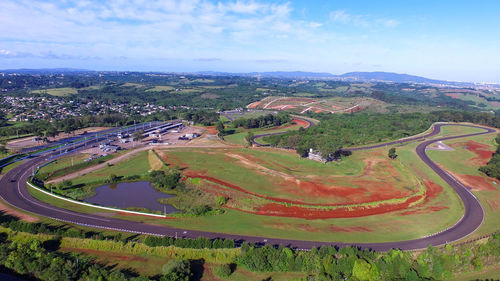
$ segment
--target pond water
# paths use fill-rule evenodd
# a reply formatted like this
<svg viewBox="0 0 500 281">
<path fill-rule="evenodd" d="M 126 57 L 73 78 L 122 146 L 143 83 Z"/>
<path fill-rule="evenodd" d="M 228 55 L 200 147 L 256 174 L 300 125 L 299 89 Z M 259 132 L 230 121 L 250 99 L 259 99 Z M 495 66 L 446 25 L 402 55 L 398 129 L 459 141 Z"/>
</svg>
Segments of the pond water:
<svg viewBox="0 0 500 281">
<path fill-rule="evenodd" d="M 159 192 L 151 186 L 150 182 L 144 181 L 140 181 L 138 182 L 111 184 L 98 187 L 95 189 L 96 195 L 85 199 L 84 201 L 90 203 L 97 204 L 102 206 L 124 208 L 122 209 L 134 207 L 146 208 L 150 210 L 163 211 L 166 209 L 166 213 L 172 213 L 177 211 L 177 209 L 170 205 L 165 205 L 158 202 L 158 199 L 171 197 L 175 196 Z"/>
</svg>

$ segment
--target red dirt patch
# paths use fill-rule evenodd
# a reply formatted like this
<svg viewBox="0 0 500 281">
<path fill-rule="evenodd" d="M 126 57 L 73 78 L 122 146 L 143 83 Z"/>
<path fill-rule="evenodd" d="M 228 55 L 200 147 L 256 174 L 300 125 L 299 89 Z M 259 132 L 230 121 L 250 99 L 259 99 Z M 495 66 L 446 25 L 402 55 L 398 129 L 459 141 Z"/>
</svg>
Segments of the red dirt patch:
<svg viewBox="0 0 500 281">
<path fill-rule="evenodd" d="M 442 192 L 443 188 L 439 185 L 433 182 L 428 180 L 424 180 L 424 184 L 426 187 L 426 198 L 425 202 L 429 202 L 431 200 L 435 198 Z"/>
<path fill-rule="evenodd" d="M 340 227 L 332 225 L 328 228 L 332 231 L 335 232 L 372 232 L 372 230 L 368 228 L 359 226 L 351 227 Z"/>
<path fill-rule="evenodd" d="M 446 93 L 448 94 L 444 94 L 447 96 L 455 99 L 459 99 L 459 96 L 457 94 L 451 93 Z"/>
<path fill-rule="evenodd" d="M 480 191 L 483 190 L 492 190 L 494 191 L 498 189 L 490 183 L 493 181 L 493 179 L 488 180 L 487 178 L 481 176 L 465 175 L 458 175 L 457 177 L 462 181 L 468 186 L 469 186 L 474 190 Z"/>
<path fill-rule="evenodd" d="M 360 217 L 381 214 L 389 212 L 408 209 L 412 204 L 422 199 L 423 196 L 420 195 L 411 197 L 401 203 L 389 204 L 383 203 L 370 206 L 354 206 L 340 207 L 332 209 L 328 209 L 312 208 L 300 206 L 289 206 L 277 203 L 269 203 L 262 206 L 255 211 L 249 211 L 231 207 L 231 209 L 261 215 L 288 217 L 294 217 L 308 219 L 320 219 L 339 218 Z M 423 181 L 427 188 L 425 196 L 425 203 L 437 197 L 438 194 L 442 191 L 442 187 L 430 181 Z M 447 207 L 434 206 L 423 209 L 418 209 L 404 212 L 400 215 L 418 214 L 421 213 L 437 211 Z M 314 204 L 317 206 L 325 206 L 320 204 Z M 354 231 L 360 231 L 359 229 Z"/>
<path fill-rule="evenodd" d="M 313 232 L 318 232 L 321 230 L 318 228 L 312 227 L 311 225 L 307 224 L 297 224 L 296 227 L 297 228 L 302 231 Z"/>
<path fill-rule="evenodd" d="M 218 132 L 215 126 L 207 126 L 206 128 L 205 126 L 206 132 L 206 134 L 214 135 L 218 134 Z"/>
<path fill-rule="evenodd" d="M 475 158 L 471 160 L 476 160 L 480 162 L 481 166 L 486 165 L 489 160 L 490 160 L 494 153 L 489 145 L 484 144 L 473 141 L 468 141 L 466 144 L 466 149 L 476 154 L 478 156 Z"/>
<path fill-rule="evenodd" d="M 372 207 L 366 206 L 344 207 L 340 207 L 332 210 L 324 209 L 318 209 L 296 206 L 290 206 L 274 203 L 269 203 L 260 207 L 257 211 L 253 212 L 242 210 L 241 211 L 262 215 L 288 217 L 293 217 L 307 219 L 318 219 L 341 218 L 360 217 L 374 215 L 405 209 L 409 207 L 413 203 L 421 199 L 421 196 L 416 196 L 409 199 L 402 203 L 394 204 L 379 204 Z"/>
<path fill-rule="evenodd" d="M 254 102 L 248 105 L 247 108 L 251 108 L 252 109 L 258 107 L 261 103 L 259 100 L 258 102 Z"/>
<path fill-rule="evenodd" d="M 443 188 L 439 185 L 433 182 L 428 180 L 424 180 L 424 184 L 426 187 L 426 194 L 423 206 L 415 208 L 414 210 L 410 210 L 400 213 L 400 215 L 407 216 L 405 215 L 417 214 L 421 214 L 435 212 L 443 209 L 447 209 L 449 207 L 443 206 L 430 206 L 426 207 L 425 204 L 429 203 L 431 200 L 437 198 L 438 194 L 442 192 Z"/>
<path fill-rule="evenodd" d="M 344 203 L 333 203 L 329 204 L 311 203 L 307 203 L 302 201 L 286 199 L 268 196 L 249 191 L 236 185 L 223 181 L 222 180 L 190 171 L 186 171 L 185 173 L 188 177 L 204 179 L 235 190 L 254 196 L 281 203 L 290 204 L 296 204 L 310 206 L 340 206 L 347 205 Z M 318 196 L 330 196 L 334 195 L 339 197 L 353 197 L 353 199 L 367 191 L 362 188 L 353 188 L 338 186 L 330 187 L 315 183 L 301 181 L 300 187 L 304 190 L 312 189 L 310 190 Z M 373 196 L 370 196 L 364 200 L 358 200 L 352 202 L 358 204 L 390 199 L 396 198 L 395 194 L 383 196 L 377 194 Z M 405 196 L 400 197 L 404 198 Z"/>
<path fill-rule="evenodd" d="M 296 124 L 305 128 L 309 127 L 310 124 L 307 122 L 301 119 L 292 119 L 292 122 L 295 122 Z"/>
<path fill-rule="evenodd" d="M 309 123 L 304 121 L 300 119 L 292 119 L 292 122 L 296 123 L 294 124 L 290 124 L 276 127 L 263 130 L 266 131 L 271 131 L 279 129 L 283 129 L 291 127 L 297 125 L 301 126 L 305 128 L 307 128 L 309 127 Z"/>
<path fill-rule="evenodd" d="M 434 212 L 438 211 L 449 208 L 445 206 L 432 206 L 426 208 L 409 211 L 402 212 L 400 215 L 404 216 L 408 215 L 417 214 L 422 214 Z"/>
<path fill-rule="evenodd" d="M 496 194 L 492 196 L 490 196 L 490 198 L 486 200 L 487 204 L 491 207 L 492 210 L 496 210 L 500 209 L 500 195 L 499 197 L 498 193 L 494 193 Z"/>
<path fill-rule="evenodd" d="M 500 102 L 496 101 L 490 101 L 490 103 L 489 101 L 490 105 L 496 107 L 500 107 Z"/>
</svg>

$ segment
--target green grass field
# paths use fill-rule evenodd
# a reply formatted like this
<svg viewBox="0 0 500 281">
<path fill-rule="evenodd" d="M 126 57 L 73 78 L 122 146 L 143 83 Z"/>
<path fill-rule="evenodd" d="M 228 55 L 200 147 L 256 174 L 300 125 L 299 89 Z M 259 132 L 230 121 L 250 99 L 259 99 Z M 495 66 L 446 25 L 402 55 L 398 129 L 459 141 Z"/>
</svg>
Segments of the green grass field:
<svg viewBox="0 0 500 281">
<path fill-rule="evenodd" d="M 250 235 L 262 235 L 272 237 L 284 237 L 292 239 L 306 239 L 324 241 L 365 241 L 376 242 L 411 239 L 437 232 L 456 223 L 463 214 L 463 208 L 456 194 L 444 182 L 419 160 L 413 151 L 416 144 L 398 150 L 399 158 L 402 164 L 407 166 L 418 174 L 443 186 L 443 191 L 427 205 L 418 208 L 422 213 L 407 215 L 401 215 L 402 211 L 373 216 L 341 219 L 309 220 L 304 219 L 255 215 L 227 209 L 225 214 L 219 216 L 186 218 L 179 220 L 166 221 L 167 224 L 190 229 L 203 229 L 211 231 L 221 231 L 231 233 L 242 233 Z M 447 207 L 443 210 L 429 213 L 423 212 L 426 208 L 434 206 Z M 329 167 L 333 170 L 337 169 L 338 174 L 344 167 Z M 356 164 L 346 161 L 338 165 L 347 164 L 356 166 Z M 277 157 L 276 162 L 283 163 L 283 159 Z M 296 158 L 295 161 L 301 161 L 314 162 Z M 239 176 L 231 174 L 226 176 L 235 178 Z M 310 168 L 316 171 L 313 166 L 319 163 L 313 163 Z M 348 161 L 356 162 L 355 156 Z M 219 166 L 209 166 L 215 169 Z M 323 168 L 326 173 L 329 168 Z M 247 181 L 253 177 L 246 177 Z M 274 155 L 267 157 L 274 158 Z"/>
<path fill-rule="evenodd" d="M 321 198 L 301 194 L 287 193 L 283 191 L 283 186 L 290 185 L 283 175 L 287 175 L 305 181 L 317 181 L 324 182 L 318 177 L 327 177 L 331 175 L 349 175 L 353 178 L 360 175 L 364 168 L 364 164 L 359 157 L 348 158 L 342 163 L 332 163 L 328 165 L 298 157 L 294 153 L 271 150 L 239 149 L 175 149 L 162 151 L 166 158 L 172 165 L 187 166 L 191 171 L 219 179 L 239 186 L 249 191 L 268 196 L 280 196 L 286 199 L 304 199 L 308 202 L 335 203 L 332 198 Z M 339 180 L 339 184 L 349 185 L 349 180 Z M 252 159 L 249 163 L 242 162 L 241 159 Z M 319 176 L 311 180 L 311 175 Z M 254 162 L 253 158 L 259 160 Z M 333 180 L 335 178 L 327 178 Z"/>
<path fill-rule="evenodd" d="M 72 181 L 74 185 L 103 181 L 109 178 L 110 175 L 113 174 L 119 176 L 126 176 L 137 175 L 142 176 L 147 175 L 150 169 L 150 166 L 148 158 L 148 151 L 142 151 L 130 157 L 125 160 L 113 165 L 94 172 L 92 172 L 81 177 L 77 178 Z"/>
<path fill-rule="evenodd" d="M 79 93 L 77 92 L 79 91 L 75 88 L 71 88 L 65 87 L 67 88 L 55 88 L 47 89 L 35 90 L 30 93 L 35 93 L 40 94 L 45 93 L 54 96 L 67 96 L 75 94 Z"/>
<path fill-rule="evenodd" d="M 469 93 L 466 94 L 462 93 L 453 93 L 458 99 L 466 101 L 471 101 L 476 103 L 477 104 L 473 106 L 475 107 L 484 110 L 498 110 L 499 108 L 498 106 L 494 106 L 490 104 L 490 102 L 483 97 L 477 94 Z"/>
<path fill-rule="evenodd" d="M 155 86 L 147 90 L 145 91 L 147 92 L 155 92 L 170 91 L 175 89 L 174 87 L 170 86 Z"/>
</svg>

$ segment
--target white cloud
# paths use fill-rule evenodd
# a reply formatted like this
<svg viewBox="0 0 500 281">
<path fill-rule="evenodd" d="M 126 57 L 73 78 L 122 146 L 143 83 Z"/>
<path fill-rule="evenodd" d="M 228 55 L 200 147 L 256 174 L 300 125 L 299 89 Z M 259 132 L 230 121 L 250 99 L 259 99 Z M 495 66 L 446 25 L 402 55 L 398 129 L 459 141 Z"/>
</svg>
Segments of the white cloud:
<svg viewBox="0 0 500 281">
<path fill-rule="evenodd" d="M 344 10 L 335 10 L 337 11 L 332 11 L 330 14 L 330 19 L 336 22 L 341 22 L 339 23 L 347 24 L 351 22 L 353 17 Z"/>
<path fill-rule="evenodd" d="M 394 19 L 377 18 L 372 16 L 364 15 L 359 15 L 351 14 L 344 10 L 335 10 L 330 13 L 330 20 L 334 22 L 340 23 L 345 25 L 350 24 L 355 26 L 366 27 L 394 27 L 399 26 L 400 22 Z"/>
<path fill-rule="evenodd" d="M 221 46 L 235 50 L 239 47 L 256 46 L 281 38 L 293 38 L 302 37 L 320 27 L 321 23 L 295 20 L 291 18 L 292 9 L 290 3 L 277 4 L 253 1 L 233 1 L 216 3 L 204 0 L 139 0 L 79 1 L 61 0 L 52 2 L 25 0 L 3 0 L 0 4 L 0 43 L 0 47 L 30 52 L 38 56 L 42 52 L 49 52 L 64 54 L 76 53 L 80 56 L 111 55 L 161 57 L 172 56 L 201 57 L 219 55 L 202 53 Z"/>
</svg>

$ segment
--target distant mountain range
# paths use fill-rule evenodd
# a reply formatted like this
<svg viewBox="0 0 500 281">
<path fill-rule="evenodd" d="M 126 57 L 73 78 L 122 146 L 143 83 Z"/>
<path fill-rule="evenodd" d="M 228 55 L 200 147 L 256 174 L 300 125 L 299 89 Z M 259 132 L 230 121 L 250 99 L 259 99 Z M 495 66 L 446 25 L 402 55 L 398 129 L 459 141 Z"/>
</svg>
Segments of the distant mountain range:
<svg viewBox="0 0 500 281">
<path fill-rule="evenodd" d="M 10 73 L 29 74 L 46 74 L 67 73 L 73 73 L 92 72 L 96 72 L 96 71 L 84 69 L 68 68 L 49 68 L 35 69 L 31 69 L 25 68 L 27 69 L 10 69 L 0 70 L 0 72 Z"/>
<path fill-rule="evenodd" d="M 388 72 L 350 72 L 340 75 L 336 75 L 329 73 L 314 72 L 292 71 L 260 72 L 238 73 L 207 71 L 191 73 L 193 74 L 217 76 L 236 76 L 292 79 L 324 79 L 339 80 L 353 82 L 382 82 L 405 83 L 412 83 L 434 85 L 462 87 L 476 87 L 479 85 L 488 85 L 496 88 L 500 88 L 500 84 L 488 84 L 468 82 L 449 81 L 432 79 L 418 76 Z M 12 73 L 33 74 L 67 73 L 100 72 L 92 70 L 68 68 L 55 68 L 51 69 L 18 69 L 0 70 L 0 72 Z M 189 74 L 187 73 L 179 73 L 182 74 Z"/>
<path fill-rule="evenodd" d="M 480 85 L 486 85 L 481 83 L 467 82 L 450 81 L 431 79 L 423 77 L 411 75 L 388 72 L 350 72 L 340 75 L 336 75 L 329 73 L 307 72 L 298 71 L 286 72 L 282 71 L 270 72 L 231 73 L 225 72 L 217 72 L 208 71 L 204 72 L 198 72 L 198 74 L 211 75 L 247 76 L 263 77 L 270 78 L 297 79 L 324 79 L 339 80 L 353 82 L 359 81 L 360 82 L 382 82 L 405 83 L 411 83 L 448 86 L 465 87 L 474 87 Z M 496 87 L 500 87 L 500 84 L 487 84 Z"/>
</svg>

